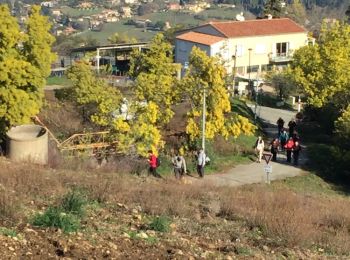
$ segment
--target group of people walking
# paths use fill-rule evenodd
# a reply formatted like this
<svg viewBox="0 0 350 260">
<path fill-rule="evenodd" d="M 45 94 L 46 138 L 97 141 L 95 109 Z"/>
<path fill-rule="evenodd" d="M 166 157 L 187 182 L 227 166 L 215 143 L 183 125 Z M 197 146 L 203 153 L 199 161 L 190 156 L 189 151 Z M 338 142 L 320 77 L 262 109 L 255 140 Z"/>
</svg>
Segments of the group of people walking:
<svg viewBox="0 0 350 260">
<path fill-rule="evenodd" d="M 294 165 L 298 165 L 301 148 L 300 143 L 300 138 L 296 130 L 297 124 L 293 118 L 288 124 L 288 131 L 284 128 L 284 124 L 285 124 L 284 120 L 280 117 L 277 121 L 278 133 L 277 137 L 273 139 L 270 143 L 270 149 L 272 156 L 272 161 L 277 161 L 277 155 L 280 151 L 286 153 L 287 161 L 288 163 L 292 163 L 292 157 Z M 256 141 L 255 148 L 257 152 L 257 158 L 258 156 L 257 162 L 261 162 L 262 157 L 265 147 L 265 143 L 260 135 Z"/>
<path fill-rule="evenodd" d="M 186 174 L 188 174 L 188 171 L 185 158 L 177 151 L 172 158 L 171 161 L 173 167 L 173 171 L 176 179 L 181 179 Z M 201 148 L 196 152 L 195 156 L 196 164 L 196 169 L 198 174 L 200 178 L 204 178 L 204 169 L 205 165 L 209 163 L 210 161 L 209 157 L 205 154 L 203 149 Z M 148 150 L 149 156 L 148 160 L 149 166 L 149 173 L 153 175 L 154 177 L 161 178 L 161 175 L 157 172 L 157 168 L 160 166 L 160 161 L 158 157 L 154 154 L 152 150 Z"/>
<path fill-rule="evenodd" d="M 277 161 L 277 154 L 280 152 L 286 152 L 287 162 L 290 163 L 293 161 L 294 165 L 298 165 L 300 151 L 301 151 L 300 139 L 296 129 L 297 124 L 293 118 L 288 124 L 288 133 L 284 126 L 284 120 L 280 117 L 277 121 L 278 133 L 277 137 L 272 140 L 269 144 L 272 157 L 272 161 Z M 176 179 L 180 179 L 186 174 L 188 174 L 188 171 L 185 158 L 177 151 L 172 158 L 171 161 L 173 167 L 173 171 Z M 210 161 L 209 156 L 208 158 L 201 147 L 195 154 L 196 166 L 197 173 L 201 179 L 204 177 L 204 168 L 206 164 Z M 149 166 L 149 171 L 152 175 L 161 179 L 161 175 L 157 171 L 157 169 L 160 165 L 160 161 L 158 157 L 154 154 L 152 150 L 148 150 L 149 156 L 148 160 Z M 255 148 L 257 152 L 257 162 L 261 162 L 265 148 L 265 144 L 263 138 L 259 136 L 255 144 Z"/>
</svg>

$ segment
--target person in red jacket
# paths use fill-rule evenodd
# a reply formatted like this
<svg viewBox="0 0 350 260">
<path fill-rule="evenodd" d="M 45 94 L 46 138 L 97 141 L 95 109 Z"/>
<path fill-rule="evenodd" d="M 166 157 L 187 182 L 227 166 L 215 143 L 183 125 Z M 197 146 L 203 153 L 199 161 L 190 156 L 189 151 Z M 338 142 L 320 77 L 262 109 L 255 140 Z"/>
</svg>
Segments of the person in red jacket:
<svg viewBox="0 0 350 260">
<path fill-rule="evenodd" d="M 148 151 L 149 155 L 149 160 L 148 158 L 149 166 L 149 172 L 155 177 L 161 178 L 161 177 L 157 172 L 156 170 L 158 165 L 157 164 L 157 158 L 155 154 L 154 154 L 152 150 L 150 150 Z"/>
<path fill-rule="evenodd" d="M 284 148 L 286 149 L 287 155 L 287 162 L 289 162 L 290 163 L 291 161 L 291 157 L 292 151 L 294 147 L 294 142 L 292 137 L 289 137 L 289 139 L 285 145 Z"/>
</svg>

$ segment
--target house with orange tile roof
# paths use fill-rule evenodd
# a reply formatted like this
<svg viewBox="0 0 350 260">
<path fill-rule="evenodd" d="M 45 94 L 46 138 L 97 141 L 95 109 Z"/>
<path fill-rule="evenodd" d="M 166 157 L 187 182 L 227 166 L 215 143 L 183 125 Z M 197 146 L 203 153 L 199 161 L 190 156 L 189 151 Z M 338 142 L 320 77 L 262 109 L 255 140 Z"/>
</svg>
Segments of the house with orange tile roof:
<svg viewBox="0 0 350 260">
<path fill-rule="evenodd" d="M 208 56 L 218 56 L 221 60 L 226 68 L 228 73 L 245 78 L 249 78 L 253 79 L 258 78 L 269 69 L 275 66 L 282 68 L 291 61 L 292 55 L 295 50 L 308 44 L 308 38 L 307 31 L 302 27 L 290 19 L 285 18 L 279 19 L 266 19 L 239 21 L 217 22 L 212 22 L 186 30 L 176 36 L 175 47 L 175 62 L 182 64 L 183 74 L 187 67 L 189 55 L 194 45 L 197 46 L 206 52 Z"/>
</svg>

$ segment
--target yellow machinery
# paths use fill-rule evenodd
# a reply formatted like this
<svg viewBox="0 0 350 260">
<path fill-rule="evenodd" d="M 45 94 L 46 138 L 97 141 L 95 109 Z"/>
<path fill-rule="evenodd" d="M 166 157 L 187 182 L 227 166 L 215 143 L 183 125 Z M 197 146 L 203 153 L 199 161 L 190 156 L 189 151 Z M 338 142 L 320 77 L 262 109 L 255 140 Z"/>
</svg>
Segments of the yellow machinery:
<svg viewBox="0 0 350 260">
<path fill-rule="evenodd" d="M 105 131 L 88 133 L 82 133 L 74 134 L 65 140 L 61 142 L 57 139 L 53 133 L 47 128 L 37 116 L 33 117 L 33 119 L 35 122 L 39 124 L 47 130 L 50 136 L 55 142 L 59 150 L 63 152 L 67 152 L 72 155 L 81 152 L 88 151 L 90 155 L 95 156 L 99 158 L 104 157 L 111 154 L 116 153 L 116 142 L 109 142 L 108 137 L 109 131 Z"/>
</svg>

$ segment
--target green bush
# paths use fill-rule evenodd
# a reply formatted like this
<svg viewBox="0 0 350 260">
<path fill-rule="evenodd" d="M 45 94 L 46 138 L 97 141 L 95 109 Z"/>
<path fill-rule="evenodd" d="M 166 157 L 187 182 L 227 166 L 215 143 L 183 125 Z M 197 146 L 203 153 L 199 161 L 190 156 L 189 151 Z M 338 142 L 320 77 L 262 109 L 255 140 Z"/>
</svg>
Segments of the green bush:
<svg viewBox="0 0 350 260">
<path fill-rule="evenodd" d="M 350 151 L 340 148 L 336 146 L 321 144 L 315 144 L 308 147 L 308 154 L 311 162 L 310 163 L 312 167 L 316 169 L 317 173 L 322 177 L 328 180 L 344 186 L 350 186 Z"/>
<path fill-rule="evenodd" d="M 149 224 L 149 228 L 156 231 L 161 232 L 168 232 L 170 230 L 170 226 L 171 222 L 170 218 L 169 218 L 165 216 L 161 216 L 153 219 L 151 223 Z"/>
<path fill-rule="evenodd" d="M 14 230 L 3 227 L 0 227 L 0 234 L 5 235 L 3 236 L 16 237 L 17 235 L 16 231 L 14 231 Z"/>
<path fill-rule="evenodd" d="M 54 227 L 62 229 L 65 233 L 75 232 L 75 231 L 79 230 L 80 226 L 80 221 L 78 217 L 74 215 L 69 213 L 65 213 L 62 208 L 56 207 L 50 207 L 42 214 L 36 214 L 33 219 L 31 223 L 35 226 L 48 227 Z"/>
<path fill-rule="evenodd" d="M 61 202 L 61 206 L 64 212 L 73 214 L 81 217 L 84 216 L 84 207 L 87 203 L 87 199 L 83 192 L 79 190 L 75 189 L 74 189 L 69 192 L 63 197 Z"/>
</svg>

